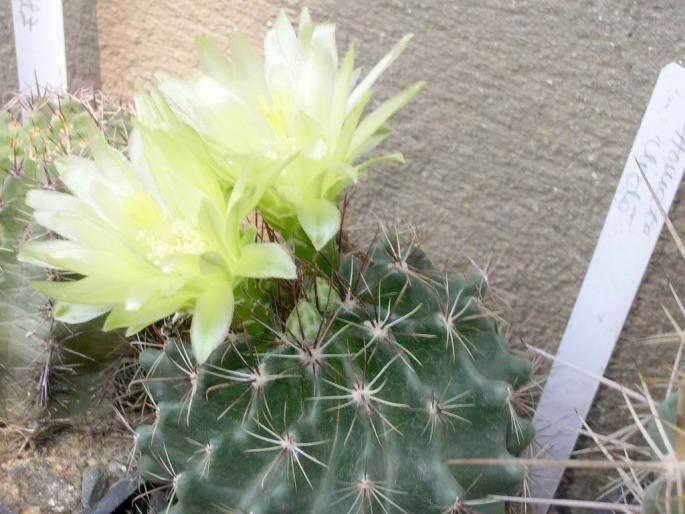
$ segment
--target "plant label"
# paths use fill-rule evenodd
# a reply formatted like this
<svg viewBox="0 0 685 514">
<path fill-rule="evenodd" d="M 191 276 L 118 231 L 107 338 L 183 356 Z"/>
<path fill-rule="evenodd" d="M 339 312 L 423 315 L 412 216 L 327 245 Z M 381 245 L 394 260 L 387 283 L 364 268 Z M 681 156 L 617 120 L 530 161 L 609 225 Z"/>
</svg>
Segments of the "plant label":
<svg viewBox="0 0 685 514">
<path fill-rule="evenodd" d="M 67 90 L 67 77 L 62 0 L 12 0 L 13 25 L 16 51 L 19 89 L 22 93 L 44 94 L 48 92 L 58 92 Z"/>
<path fill-rule="evenodd" d="M 534 419 L 538 443 L 547 451 L 539 458 L 568 459 L 574 448 L 578 434 L 590 408 L 599 385 L 597 378 L 603 375 L 651 257 L 664 222 L 657 205 L 644 180 L 641 169 L 665 210 L 669 209 L 685 170 L 685 69 L 673 62 L 662 69 L 630 152 L 588 269 L 561 342 Z M 533 498 L 553 498 L 564 469 L 537 468 L 532 493 Z M 548 506 L 542 506 L 537 512 L 546 512 Z"/>
</svg>

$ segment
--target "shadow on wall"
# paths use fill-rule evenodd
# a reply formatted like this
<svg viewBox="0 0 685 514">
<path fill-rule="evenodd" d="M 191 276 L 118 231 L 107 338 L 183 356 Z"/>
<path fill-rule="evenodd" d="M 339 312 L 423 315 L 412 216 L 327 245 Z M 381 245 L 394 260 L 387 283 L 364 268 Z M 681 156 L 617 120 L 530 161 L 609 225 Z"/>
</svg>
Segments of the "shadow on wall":
<svg viewBox="0 0 685 514">
<path fill-rule="evenodd" d="M 64 0 L 63 5 L 69 88 L 73 90 L 90 87 L 97 89 L 101 87 L 100 61 L 96 17 L 97 2 L 89 0 Z M 0 105 L 10 100 L 16 93 L 18 88 L 17 77 L 16 55 L 11 7 L 12 1 L 0 2 L 0 33 L 6 35 L 0 41 L 0 62 L 4 63 L 0 70 Z"/>
<path fill-rule="evenodd" d="M 10 1 L 0 2 L 0 32 L 3 36 L 0 42 L 0 62 L 3 64 L 0 67 L 0 106 L 9 100 L 17 88 L 17 73 L 12 22 L 11 8 Z"/>
<path fill-rule="evenodd" d="M 69 88 L 73 90 L 89 87 L 96 89 L 101 88 L 100 59 L 96 18 L 97 8 L 97 2 L 92 0 L 64 0 L 63 4 Z"/>
</svg>

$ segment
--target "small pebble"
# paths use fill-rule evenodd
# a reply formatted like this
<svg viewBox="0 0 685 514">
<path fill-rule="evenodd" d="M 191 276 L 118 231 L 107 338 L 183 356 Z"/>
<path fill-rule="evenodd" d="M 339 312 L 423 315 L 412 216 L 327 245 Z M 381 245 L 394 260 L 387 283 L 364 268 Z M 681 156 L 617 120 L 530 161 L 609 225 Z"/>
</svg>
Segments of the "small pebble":
<svg viewBox="0 0 685 514">
<path fill-rule="evenodd" d="M 110 514 L 115 511 L 136 492 L 139 485 L 139 479 L 135 476 L 129 476 L 116 482 L 103 498 L 91 509 L 90 514 Z"/>
<path fill-rule="evenodd" d="M 100 467 L 91 465 L 84 469 L 82 477 L 81 503 L 85 508 L 89 508 L 102 498 L 107 490 L 108 481 L 106 472 Z"/>
</svg>

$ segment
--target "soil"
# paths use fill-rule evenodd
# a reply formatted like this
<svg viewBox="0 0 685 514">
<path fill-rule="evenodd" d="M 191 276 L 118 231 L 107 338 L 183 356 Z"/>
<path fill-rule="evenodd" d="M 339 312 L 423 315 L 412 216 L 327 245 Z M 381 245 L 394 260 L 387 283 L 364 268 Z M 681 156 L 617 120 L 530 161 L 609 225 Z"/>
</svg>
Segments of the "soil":
<svg viewBox="0 0 685 514">
<path fill-rule="evenodd" d="M 47 430 L 33 430 L 37 437 L 20 450 L 22 438 L 16 431 L 6 430 L 0 437 L 0 458 L 4 459 L 0 466 L 0 476 L 5 476 L 0 481 L 0 505 L 18 514 L 77 513 L 86 511 L 81 503 L 81 485 L 83 470 L 89 466 L 99 466 L 105 471 L 110 486 L 127 474 L 129 452 L 132 446 L 131 434 L 113 416 L 71 421 L 68 425 L 57 425 Z"/>
</svg>

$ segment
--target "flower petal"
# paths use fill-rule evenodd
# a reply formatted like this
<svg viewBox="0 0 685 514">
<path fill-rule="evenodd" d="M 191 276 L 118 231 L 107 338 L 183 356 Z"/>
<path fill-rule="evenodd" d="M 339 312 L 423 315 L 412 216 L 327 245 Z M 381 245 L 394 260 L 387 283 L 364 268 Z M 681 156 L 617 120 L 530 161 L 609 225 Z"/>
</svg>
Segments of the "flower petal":
<svg viewBox="0 0 685 514">
<path fill-rule="evenodd" d="M 260 126 L 254 114 L 237 94 L 210 77 L 204 76 L 191 83 L 173 79 L 167 79 L 160 83 L 159 88 L 182 119 L 202 133 L 215 146 L 230 153 L 258 153 L 260 149 L 257 145 L 260 140 Z"/>
<path fill-rule="evenodd" d="M 317 251 L 324 247 L 337 233 L 340 228 L 341 222 L 341 215 L 339 210 L 332 202 L 322 199 L 317 199 L 313 200 L 305 200 L 298 206 L 297 217 L 300 224 Z"/>
<path fill-rule="evenodd" d="M 195 42 L 198 52 L 202 69 L 211 77 L 226 86 L 230 87 L 233 83 L 233 79 L 230 64 L 222 50 L 210 39 L 206 37 L 198 37 Z"/>
<path fill-rule="evenodd" d="M 229 331 L 234 309 L 234 298 L 231 286 L 228 282 L 218 281 L 213 284 L 199 297 L 195 306 L 191 327 L 191 344 L 194 356 L 199 364 L 205 362 L 212 352 L 222 343 Z"/>
<path fill-rule="evenodd" d="M 65 302 L 56 302 L 53 311 L 53 315 L 54 319 L 65 323 L 84 323 L 100 316 L 111 309 L 113 305 L 91 305 L 77 304 Z"/>
<path fill-rule="evenodd" d="M 280 245 L 276 243 L 252 243 L 242 247 L 240 259 L 234 271 L 237 275 L 250 278 L 272 278 L 295 279 L 297 275 L 296 267 L 289 253 Z"/>
<path fill-rule="evenodd" d="M 332 95 L 328 129 L 328 145 L 332 150 L 336 147 L 345 119 L 348 114 L 346 111 L 346 102 L 353 84 L 355 51 L 354 45 L 350 44 L 348 51 L 344 58 L 337 75 Z"/>
<path fill-rule="evenodd" d="M 115 276 L 133 278 L 144 276 L 145 272 L 154 268 L 147 268 L 145 261 L 131 257 L 130 253 L 115 253 L 103 250 L 94 249 L 69 241 L 54 239 L 55 240 L 33 241 L 22 246 L 17 258 L 21 261 L 44 267 L 69 270 L 83 275 L 98 274 L 104 269 Z"/>
<path fill-rule="evenodd" d="M 370 159 L 358 165 L 358 170 L 363 171 L 367 168 L 381 163 L 388 162 L 398 163 L 402 164 L 405 162 L 403 154 L 399 152 L 393 152 L 395 153 L 386 154 Z"/>
<path fill-rule="evenodd" d="M 186 284 L 185 280 L 165 275 L 155 277 L 142 279 L 134 283 L 129 290 L 123 303 L 124 309 L 128 311 L 135 311 L 139 312 L 149 304 L 152 299 L 157 298 L 162 298 L 167 299 L 177 294 L 182 287 Z"/>
<path fill-rule="evenodd" d="M 305 48 L 302 62 L 298 74 L 297 98 L 305 113 L 324 127 L 328 125 L 331 101 L 331 92 L 334 88 L 338 65 L 335 37 L 335 26 L 328 24 L 319 24 L 314 28 L 310 44 Z"/>
<path fill-rule="evenodd" d="M 47 281 L 35 282 L 30 285 L 36 289 L 51 298 L 72 303 L 87 304 L 91 305 L 102 304 L 115 304 L 123 301 L 128 290 L 129 286 L 117 276 L 105 277 L 97 276 L 99 277 L 88 277 L 75 281 L 56 282 L 52 281 Z"/>
<path fill-rule="evenodd" d="M 348 100 L 347 107 L 347 114 L 351 113 L 368 90 L 369 91 L 378 78 L 383 74 L 402 53 L 412 38 L 413 34 L 408 34 L 403 37 L 371 70 L 358 86 L 352 92 Z"/>
<path fill-rule="evenodd" d="M 235 81 L 234 89 L 241 99 L 253 108 L 258 108 L 260 100 L 268 99 L 269 95 L 264 75 L 264 61 L 259 51 L 253 46 L 245 35 L 236 31 L 231 37 L 230 44 L 230 51 L 232 66 L 232 76 L 241 78 Z"/>
<path fill-rule="evenodd" d="M 90 208 L 86 203 L 71 195 L 64 193 L 55 191 L 40 189 L 32 189 L 26 193 L 25 201 L 27 205 L 35 210 L 44 210 L 65 211 L 70 212 L 77 211 L 89 218 L 95 216 L 95 211 Z"/>
<path fill-rule="evenodd" d="M 230 254 L 238 257 L 238 245 L 241 239 L 240 234 L 241 223 L 245 218 L 256 206 L 268 188 L 273 184 L 273 180 L 293 161 L 297 155 L 297 151 L 287 154 L 265 168 L 263 167 L 257 172 L 254 167 L 249 167 L 239 178 L 230 194 L 225 219 L 225 243 Z"/>
<path fill-rule="evenodd" d="M 304 7 L 300 13 L 298 31 L 298 37 L 300 41 L 303 45 L 307 44 L 311 38 L 315 25 L 312 19 L 308 8 Z"/>
<path fill-rule="evenodd" d="M 204 198 L 218 205 L 223 204 L 223 196 L 218 182 L 214 163 L 206 152 L 206 148 L 196 134 L 178 135 L 161 130 L 153 130 L 140 126 L 140 132 L 147 163 L 156 183 L 172 213 L 192 220 Z"/>
<path fill-rule="evenodd" d="M 119 328 L 127 328 L 127 337 L 136 333 L 151 324 L 175 313 L 181 310 L 186 304 L 188 300 L 187 296 L 178 294 L 167 298 L 153 297 L 139 309 L 134 311 L 128 310 L 121 304 L 117 305 L 110 313 L 104 323 L 103 330 L 107 331 Z"/>
<path fill-rule="evenodd" d="M 368 140 L 373 137 L 379 129 L 381 129 L 387 120 L 410 102 L 423 88 L 425 83 L 420 81 L 411 85 L 396 95 L 384 102 L 366 117 L 360 124 L 355 132 L 350 145 L 350 150 L 348 154 L 348 159 L 352 162 L 360 155 Z"/>
<path fill-rule="evenodd" d="M 300 53 L 300 44 L 296 34 L 285 12 L 281 11 L 275 25 L 267 34 L 264 41 L 265 63 L 265 75 L 271 93 L 294 91 L 298 76 Z"/>
</svg>

